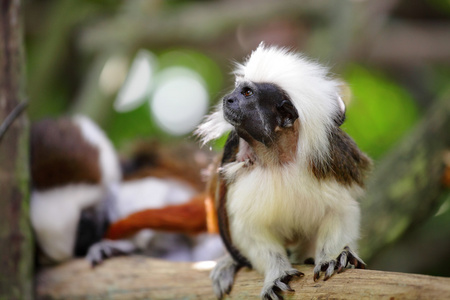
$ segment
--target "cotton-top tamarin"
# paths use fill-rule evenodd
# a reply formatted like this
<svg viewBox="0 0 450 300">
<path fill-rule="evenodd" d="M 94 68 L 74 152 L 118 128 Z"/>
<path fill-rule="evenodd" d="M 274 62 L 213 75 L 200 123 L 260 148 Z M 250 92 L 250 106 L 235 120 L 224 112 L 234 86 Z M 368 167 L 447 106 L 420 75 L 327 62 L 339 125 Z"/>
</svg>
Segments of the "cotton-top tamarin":
<svg viewBox="0 0 450 300">
<path fill-rule="evenodd" d="M 108 225 L 109 219 L 106 204 L 113 200 L 122 177 L 119 161 L 113 146 L 102 130 L 88 118 L 83 116 L 76 116 L 71 118 L 47 119 L 34 123 L 31 128 L 30 155 L 32 186 L 30 213 L 31 221 L 42 256 L 51 262 L 60 262 L 77 255 L 84 255 L 88 246 L 101 239 Z"/>
<path fill-rule="evenodd" d="M 30 217 L 40 251 L 39 263 L 60 263 L 75 256 L 85 256 L 94 265 L 115 254 L 126 254 L 139 250 L 150 256 L 172 260 L 196 261 L 214 259 L 223 254 L 222 244 L 216 235 L 206 235 L 206 212 L 204 204 L 204 184 L 199 171 L 209 163 L 209 154 L 189 145 L 163 146 L 157 143 L 141 143 L 121 165 L 111 142 L 102 130 L 86 116 L 77 116 L 43 120 L 32 124 L 30 148 L 32 187 Z"/>
<path fill-rule="evenodd" d="M 243 266 L 251 267 L 264 274 L 265 278 L 261 296 L 265 299 L 277 299 L 281 297 L 280 291 L 292 291 L 288 284 L 292 277 L 303 275 L 290 263 L 301 263 L 312 257 L 315 261 L 314 280 L 319 278 L 320 272 L 324 271 L 324 281 L 336 271 L 341 272 L 349 263 L 358 268 L 364 268 L 364 263 L 356 254 L 356 242 L 359 233 L 360 211 L 357 199 L 363 192 L 363 180 L 371 164 L 370 159 L 360 151 L 354 142 L 340 127 L 345 118 L 345 105 L 339 94 L 341 82 L 331 78 L 326 68 L 308 60 L 301 55 L 281 48 L 265 46 L 261 44 L 243 64 L 238 64 L 234 73 L 236 78 L 234 91 L 225 96 L 215 111 L 197 128 L 197 133 L 205 143 L 231 131 L 225 146 L 221 162 L 213 179 L 216 190 L 212 197 L 217 208 L 220 232 L 229 254 L 220 260 L 211 273 L 214 290 L 218 298 L 230 292 L 236 272 Z"/>
</svg>

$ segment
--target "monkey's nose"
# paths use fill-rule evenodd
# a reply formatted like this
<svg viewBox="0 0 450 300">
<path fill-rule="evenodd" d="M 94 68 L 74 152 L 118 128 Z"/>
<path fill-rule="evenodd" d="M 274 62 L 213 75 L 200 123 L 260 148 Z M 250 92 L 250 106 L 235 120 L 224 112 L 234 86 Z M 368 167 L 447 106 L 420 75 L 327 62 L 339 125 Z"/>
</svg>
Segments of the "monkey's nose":
<svg viewBox="0 0 450 300">
<path fill-rule="evenodd" d="M 225 106 L 229 109 L 234 110 L 234 111 L 239 110 L 239 100 L 234 97 L 225 97 L 223 101 Z"/>
</svg>

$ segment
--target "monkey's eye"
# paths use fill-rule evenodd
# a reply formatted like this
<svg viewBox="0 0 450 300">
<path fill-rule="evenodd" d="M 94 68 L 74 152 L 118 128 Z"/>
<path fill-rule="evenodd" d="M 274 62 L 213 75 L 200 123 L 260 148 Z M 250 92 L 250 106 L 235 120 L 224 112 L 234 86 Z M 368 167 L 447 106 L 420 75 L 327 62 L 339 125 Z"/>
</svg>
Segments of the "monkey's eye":
<svg viewBox="0 0 450 300">
<path fill-rule="evenodd" d="M 253 95 L 253 91 L 249 88 L 244 88 L 241 93 L 244 97 L 249 97 Z"/>
</svg>

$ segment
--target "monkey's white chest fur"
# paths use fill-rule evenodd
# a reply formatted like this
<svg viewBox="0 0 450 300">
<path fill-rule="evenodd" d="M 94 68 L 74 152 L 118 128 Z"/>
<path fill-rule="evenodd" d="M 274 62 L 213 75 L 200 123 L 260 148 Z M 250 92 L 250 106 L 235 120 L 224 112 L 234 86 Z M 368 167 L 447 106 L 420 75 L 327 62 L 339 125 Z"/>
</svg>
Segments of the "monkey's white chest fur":
<svg viewBox="0 0 450 300">
<path fill-rule="evenodd" d="M 344 239 L 350 243 L 354 241 L 358 235 L 359 219 L 359 207 L 354 197 L 362 190 L 358 187 L 350 187 L 339 184 L 334 180 L 320 181 L 313 177 L 307 168 L 300 166 L 296 163 L 274 167 L 265 167 L 255 166 L 247 168 L 241 163 L 233 163 L 224 168 L 226 178 L 235 178 L 229 186 L 227 197 L 227 209 L 230 222 L 230 229 L 233 242 L 246 255 L 255 256 L 247 252 L 249 244 L 261 242 L 265 245 L 276 244 L 280 247 L 284 247 L 288 242 L 295 242 L 299 240 L 306 240 L 315 243 L 321 231 L 332 231 L 334 225 L 342 225 L 337 223 L 348 223 L 344 235 L 337 233 L 336 239 Z M 341 242 L 336 242 L 336 250 L 331 252 L 339 253 L 341 245 L 337 246 Z"/>
</svg>

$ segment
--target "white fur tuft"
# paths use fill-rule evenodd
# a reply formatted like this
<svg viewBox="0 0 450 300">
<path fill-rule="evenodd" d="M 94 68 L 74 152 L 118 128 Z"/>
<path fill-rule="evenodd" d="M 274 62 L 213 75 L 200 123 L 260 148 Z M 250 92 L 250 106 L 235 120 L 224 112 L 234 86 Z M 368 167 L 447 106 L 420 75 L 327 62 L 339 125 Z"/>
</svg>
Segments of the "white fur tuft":
<svg viewBox="0 0 450 300">
<path fill-rule="evenodd" d="M 211 141 L 219 138 L 226 133 L 233 129 L 232 125 L 227 122 L 224 118 L 222 108 L 222 103 L 219 103 L 216 107 L 215 111 L 211 114 L 206 117 L 204 122 L 197 127 L 195 134 L 201 138 L 202 145 L 204 145 Z"/>
<path fill-rule="evenodd" d="M 298 112 L 301 125 L 301 131 L 298 143 L 298 151 L 299 157 L 306 157 L 323 161 L 328 155 L 328 133 L 337 112 L 342 112 L 345 107 L 339 95 L 340 82 L 329 77 L 327 68 L 309 60 L 297 53 L 292 52 L 286 49 L 273 46 L 268 47 L 261 43 L 259 47 L 254 51 L 243 64 L 236 63 L 236 68 L 234 72 L 236 79 L 236 84 L 247 81 L 273 83 L 283 89 L 291 98 Z M 222 107 L 220 103 L 214 112 L 206 118 L 204 122 L 197 129 L 195 134 L 201 137 L 203 144 L 218 138 L 233 128 L 223 117 Z"/>
</svg>

